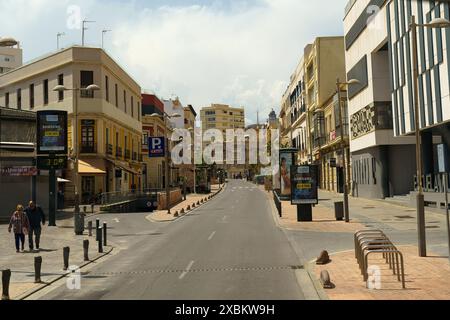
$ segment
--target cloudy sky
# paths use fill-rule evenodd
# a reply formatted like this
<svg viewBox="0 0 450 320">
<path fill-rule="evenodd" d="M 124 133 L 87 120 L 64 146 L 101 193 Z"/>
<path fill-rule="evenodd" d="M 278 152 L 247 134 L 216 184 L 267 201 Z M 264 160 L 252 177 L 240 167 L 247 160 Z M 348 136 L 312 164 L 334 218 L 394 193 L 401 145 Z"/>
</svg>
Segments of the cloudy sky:
<svg viewBox="0 0 450 320">
<path fill-rule="evenodd" d="M 179 96 L 183 104 L 193 104 L 197 110 L 212 103 L 221 103 L 245 107 L 248 122 L 256 122 L 256 110 L 260 110 L 260 120 L 265 120 L 272 107 L 278 110 L 282 94 L 306 44 L 318 36 L 343 35 L 342 19 L 347 0 L 178 0 L 136 0 L 132 1 L 116 0 L 0 0 L 0 37 L 11 36 L 22 42 L 25 62 L 56 49 L 56 34 L 63 31 L 66 35 L 60 40 L 63 47 L 81 43 L 81 32 L 78 22 L 78 11 L 82 19 L 94 20 L 86 32 L 87 45 L 101 46 L 102 29 L 112 29 L 105 37 L 105 49 L 137 80 L 141 87 L 164 98 Z"/>
</svg>

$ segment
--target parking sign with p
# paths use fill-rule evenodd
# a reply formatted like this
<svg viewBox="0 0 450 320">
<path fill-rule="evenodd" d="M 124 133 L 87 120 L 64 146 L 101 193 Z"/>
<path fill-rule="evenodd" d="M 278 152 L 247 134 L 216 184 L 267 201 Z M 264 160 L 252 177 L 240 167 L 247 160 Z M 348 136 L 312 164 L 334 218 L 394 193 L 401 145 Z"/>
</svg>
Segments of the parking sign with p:
<svg viewBox="0 0 450 320">
<path fill-rule="evenodd" d="M 151 158 L 164 157 L 165 155 L 165 138 L 163 137 L 149 137 L 149 143 L 148 141 L 149 149 L 149 157 Z"/>
</svg>

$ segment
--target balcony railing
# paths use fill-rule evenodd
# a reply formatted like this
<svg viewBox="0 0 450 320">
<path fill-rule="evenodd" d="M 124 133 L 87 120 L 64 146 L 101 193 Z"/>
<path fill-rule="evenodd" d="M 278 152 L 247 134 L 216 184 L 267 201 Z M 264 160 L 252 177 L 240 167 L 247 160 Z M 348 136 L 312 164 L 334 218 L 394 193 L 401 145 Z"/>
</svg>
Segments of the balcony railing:
<svg viewBox="0 0 450 320">
<path fill-rule="evenodd" d="M 113 154 L 113 148 L 112 144 L 106 144 L 106 149 L 105 147 L 106 153 L 106 154 L 112 156 Z"/>
<path fill-rule="evenodd" d="M 116 149 L 116 157 L 122 157 L 123 155 L 122 148 L 118 147 Z"/>
<path fill-rule="evenodd" d="M 143 162 L 143 155 L 141 154 L 140 153 L 138 157 L 139 161 L 139 162 Z"/>
<path fill-rule="evenodd" d="M 126 151 L 125 149 L 125 159 L 130 159 L 131 152 L 129 152 L 131 151 L 127 149 Z"/>
<path fill-rule="evenodd" d="M 137 152 L 133 152 L 132 155 L 132 161 L 137 161 L 138 160 L 138 156 Z"/>
<path fill-rule="evenodd" d="M 90 153 L 97 153 L 97 148 L 95 144 L 90 144 L 88 143 L 84 144 L 82 143 L 80 147 L 80 153 L 85 153 L 83 154 Z"/>
</svg>

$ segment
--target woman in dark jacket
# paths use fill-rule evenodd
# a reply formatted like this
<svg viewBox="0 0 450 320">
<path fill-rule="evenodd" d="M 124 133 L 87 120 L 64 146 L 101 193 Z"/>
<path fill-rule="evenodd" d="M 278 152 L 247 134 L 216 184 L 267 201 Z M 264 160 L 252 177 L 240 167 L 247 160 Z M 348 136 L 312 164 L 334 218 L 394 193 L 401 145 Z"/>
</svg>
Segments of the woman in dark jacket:
<svg viewBox="0 0 450 320">
<path fill-rule="evenodd" d="M 9 225 L 8 230 L 11 234 L 11 230 L 13 230 L 15 237 L 16 252 L 19 253 L 20 245 L 21 243 L 21 250 L 24 251 L 25 234 L 28 234 L 29 226 L 29 222 L 22 205 L 18 205 L 15 211 L 12 216 Z"/>
</svg>

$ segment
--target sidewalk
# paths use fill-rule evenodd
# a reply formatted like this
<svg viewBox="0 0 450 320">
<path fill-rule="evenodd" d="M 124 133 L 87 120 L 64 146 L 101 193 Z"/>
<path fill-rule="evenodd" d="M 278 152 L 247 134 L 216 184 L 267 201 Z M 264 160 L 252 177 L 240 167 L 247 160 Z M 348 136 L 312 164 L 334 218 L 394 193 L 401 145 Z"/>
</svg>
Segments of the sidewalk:
<svg viewBox="0 0 450 320">
<path fill-rule="evenodd" d="M 349 202 L 351 222 L 337 221 L 334 216 L 334 201 L 342 201 L 342 195 L 320 190 L 319 195 L 319 204 L 313 208 L 313 222 L 297 222 L 296 207 L 286 201 L 282 203 L 282 218 L 275 214 L 278 225 L 284 229 L 302 234 L 307 232 L 311 241 L 323 241 L 331 232 L 335 237 L 340 234 L 347 240 L 348 248 L 342 252 L 330 253 L 331 262 L 327 265 L 317 266 L 314 260 L 307 263 L 314 276 L 320 279 L 320 274 L 323 269 L 328 271 L 335 288 L 324 290 L 331 300 L 381 300 L 404 299 L 436 299 L 445 300 L 450 299 L 450 265 L 448 258 L 446 240 L 446 219 L 444 214 L 433 211 L 426 210 L 426 216 L 428 248 L 439 249 L 441 255 L 428 250 L 428 258 L 418 258 L 417 239 L 417 226 L 415 209 L 385 201 L 350 197 Z M 401 284 L 394 275 L 380 255 L 375 255 L 370 258 L 370 264 L 379 266 L 381 270 L 381 290 L 371 290 L 367 289 L 354 255 L 353 238 L 354 232 L 366 228 L 376 228 L 384 231 L 404 255 L 405 265 L 406 290 L 403 290 Z M 272 194 L 264 191 L 272 201 Z M 292 243 L 297 246 L 302 244 Z"/>
<path fill-rule="evenodd" d="M 83 240 L 87 239 L 90 241 L 89 254 L 90 261 L 93 261 L 111 252 L 113 247 L 111 241 L 108 241 L 109 246 L 104 247 L 104 254 L 98 254 L 98 246 L 95 240 L 95 230 L 93 237 L 89 237 L 86 229 L 84 236 L 75 236 L 73 226 L 73 219 L 57 220 L 57 227 L 52 227 L 44 226 L 42 230 L 41 243 L 41 249 L 39 253 L 28 251 L 28 236 L 26 236 L 25 249 L 24 253 L 16 253 L 13 234 L 8 233 L 8 225 L 0 225 L 0 270 L 10 269 L 12 273 L 10 287 L 10 299 L 15 300 L 20 299 L 37 290 L 59 279 L 68 273 L 63 270 L 63 247 L 70 246 L 69 266 L 74 265 L 81 267 L 87 264 L 84 260 L 83 251 Z M 42 264 L 41 275 L 42 284 L 34 284 L 34 257 L 41 256 L 43 260 Z M 89 218 L 87 216 L 86 225 Z"/>
<path fill-rule="evenodd" d="M 202 200 L 210 201 L 207 198 L 216 194 L 220 192 L 224 187 L 220 188 L 219 185 L 211 185 L 211 193 L 207 194 L 191 194 L 187 195 L 186 200 L 181 202 L 173 207 L 171 209 L 171 215 L 167 214 L 167 210 L 162 210 L 156 211 L 149 215 L 147 219 L 154 222 L 168 222 L 173 221 L 186 214 L 193 209 L 193 204 L 195 204 L 195 209 L 199 206 L 196 204 Z M 188 210 L 188 206 L 190 206 L 191 210 Z M 182 209 L 184 209 L 184 213 L 181 213 Z M 178 217 L 175 215 L 178 211 Z"/>
</svg>

